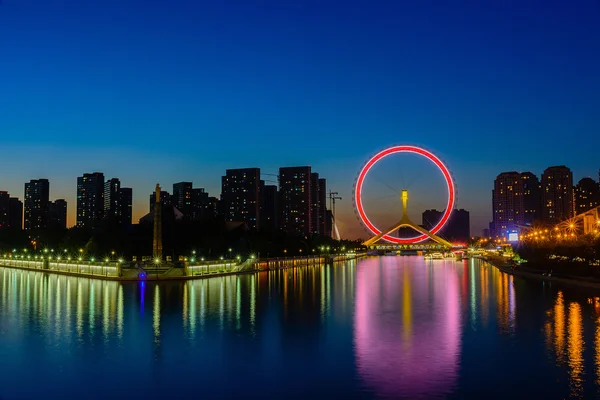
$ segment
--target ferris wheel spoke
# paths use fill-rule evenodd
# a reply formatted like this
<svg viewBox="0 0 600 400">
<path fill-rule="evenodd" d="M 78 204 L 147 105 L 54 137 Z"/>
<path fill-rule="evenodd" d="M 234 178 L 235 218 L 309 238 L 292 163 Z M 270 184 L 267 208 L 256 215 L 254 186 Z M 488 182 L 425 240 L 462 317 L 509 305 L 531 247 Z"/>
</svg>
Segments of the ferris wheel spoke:
<svg viewBox="0 0 600 400">
<path fill-rule="evenodd" d="M 412 184 L 421 180 L 422 175 L 418 169 L 417 172 L 413 174 L 410 175 L 412 175 L 411 178 L 406 187 L 406 191 L 410 189 Z"/>
<path fill-rule="evenodd" d="M 399 197 L 398 196 L 395 192 L 394 194 L 386 195 L 375 197 L 370 198 L 370 200 L 381 200 L 386 199 Z"/>
<path fill-rule="evenodd" d="M 393 191 L 397 194 L 400 194 L 401 192 L 401 191 L 395 188 L 391 185 L 381 179 L 377 177 L 374 177 L 374 181 L 375 180 L 380 183 L 387 187 L 389 189 Z"/>
</svg>

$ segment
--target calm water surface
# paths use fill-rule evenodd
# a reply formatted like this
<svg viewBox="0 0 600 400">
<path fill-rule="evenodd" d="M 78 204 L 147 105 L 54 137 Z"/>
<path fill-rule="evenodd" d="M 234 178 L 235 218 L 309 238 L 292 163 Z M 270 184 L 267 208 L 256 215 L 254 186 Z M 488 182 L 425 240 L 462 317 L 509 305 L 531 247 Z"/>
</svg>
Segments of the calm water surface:
<svg viewBox="0 0 600 400">
<path fill-rule="evenodd" d="M 161 283 L 117 283 L 0 268 L 0 399 L 69 398 L 228 398 L 235 397 L 288 398 L 465 398 L 597 398 L 600 392 L 600 293 L 513 278 L 480 261 L 426 261 L 419 257 L 380 257 L 326 267 L 311 267 L 194 281 Z"/>
</svg>

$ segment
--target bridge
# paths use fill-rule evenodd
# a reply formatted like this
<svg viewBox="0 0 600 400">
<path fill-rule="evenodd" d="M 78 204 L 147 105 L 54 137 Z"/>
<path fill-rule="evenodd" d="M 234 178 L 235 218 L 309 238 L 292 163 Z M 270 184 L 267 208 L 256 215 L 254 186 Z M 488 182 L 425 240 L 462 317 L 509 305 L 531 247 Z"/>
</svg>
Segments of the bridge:
<svg viewBox="0 0 600 400">
<path fill-rule="evenodd" d="M 408 191 L 403 189 L 401 193 L 402 207 L 402 216 L 399 221 L 387 229 L 380 232 L 380 233 L 365 241 L 363 245 L 375 250 L 448 250 L 455 246 L 448 241 L 424 228 L 412 222 L 409 217 L 407 211 Z M 407 227 L 412 229 L 430 239 L 430 242 L 407 243 L 380 243 L 383 239 L 385 242 L 387 236 L 403 227 Z"/>
</svg>

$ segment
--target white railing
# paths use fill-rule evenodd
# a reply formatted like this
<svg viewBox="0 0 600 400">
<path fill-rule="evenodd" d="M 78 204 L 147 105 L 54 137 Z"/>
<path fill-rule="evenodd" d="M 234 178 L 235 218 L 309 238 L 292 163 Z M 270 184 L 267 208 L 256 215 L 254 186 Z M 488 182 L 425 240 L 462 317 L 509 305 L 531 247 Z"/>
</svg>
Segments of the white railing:
<svg viewBox="0 0 600 400">
<path fill-rule="evenodd" d="M 237 272 L 244 266 L 235 262 L 226 262 L 225 261 L 218 263 L 211 263 L 194 265 L 190 265 L 186 266 L 186 276 L 206 275 L 220 273 L 224 273 Z"/>
<path fill-rule="evenodd" d="M 22 259 L 2 258 L 0 261 L 0 265 L 2 266 L 20 268 L 43 269 L 44 263 L 43 261 L 29 260 Z"/>
<path fill-rule="evenodd" d="M 35 269 L 70 273 L 89 276 L 119 277 L 119 265 L 114 263 L 103 265 L 99 265 L 88 262 L 80 261 L 82 262 L 74 261 L 68 262 L 56 260 L 43 260 L 43 261 L 19 259 L 7 258 L 0 258 L 0 266 L 19 268 Z"/>
<path fill-rule="evenodd" d="M 53 271 L 67 272 L 69 273 L 86 275 L 115 277 L 119 276 L 118 271 L 118 265 L 94 265 L 90 263 L 80 262 L 63 262 L 50 260 L 48 270 Z"/>
</svg>

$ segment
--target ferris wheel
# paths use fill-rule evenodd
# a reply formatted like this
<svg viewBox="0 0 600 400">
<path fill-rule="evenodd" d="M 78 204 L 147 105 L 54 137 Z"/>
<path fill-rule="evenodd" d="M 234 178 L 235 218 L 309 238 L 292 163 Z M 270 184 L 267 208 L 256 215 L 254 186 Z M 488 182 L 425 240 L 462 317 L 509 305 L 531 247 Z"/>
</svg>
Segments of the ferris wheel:
<svg viewBox="0 0 600 400">
<path fill-rule="evenodd" d="M 353 200 L 356 213 L 359 219 L 368 231 L 374 235 L 371 241 L 380 239 L 390 243 L 399 244 L 412 244 L 421 242 L 430 238 L 442 229 L 447 223 L 454 207 L 456 196 L 455 185 L 449 170 L 443 162 L 431 152 L 419 147 L 408 145 L 391 146 L 383 150 L 371 157 L 361 169 L 355 183 Z M 403 208 L 404 214 L 401 220 L 390 228 L 382 230 L 372 222 L 367 213 L 364 206 L 363 201 L 364 192 L 363 187 L 366 178 L 374 166 L 382 160 L 391 156 L 400 154 L 403 153 L 409 153 L 421 156 L 435 165 L 442 175 L 446 185 L 447 193 L 447 199 L 441 219 L 428 231 L 410 221 L 406 212 L 406 205 L 408 198 L 408 192 L 404 189 L 402 193 Z M 405 226 L 409 227 L 416 231 L 415 235 L 411 237 L 397 237 L 390 234 L 394 231 Z"/>
</svg>

